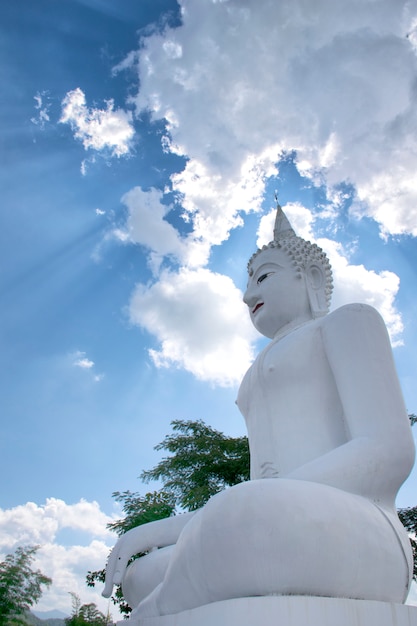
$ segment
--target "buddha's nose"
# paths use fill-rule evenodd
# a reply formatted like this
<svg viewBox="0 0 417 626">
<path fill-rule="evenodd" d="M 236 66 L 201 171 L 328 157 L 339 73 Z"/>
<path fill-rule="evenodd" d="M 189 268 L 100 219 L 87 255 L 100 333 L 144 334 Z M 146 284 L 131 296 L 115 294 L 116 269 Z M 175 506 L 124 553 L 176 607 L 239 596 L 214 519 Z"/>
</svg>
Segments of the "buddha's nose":
<svg viewBox="0 0 417 626">
<path fill-rule="evenodd" d="M 246 290 L 243 296 L 243 300 L 246 305 L 250 308 L 252 309 L 255 305 L 257 303 L 258 295 L 255 286 L 251 285 Z"/>
</svg>

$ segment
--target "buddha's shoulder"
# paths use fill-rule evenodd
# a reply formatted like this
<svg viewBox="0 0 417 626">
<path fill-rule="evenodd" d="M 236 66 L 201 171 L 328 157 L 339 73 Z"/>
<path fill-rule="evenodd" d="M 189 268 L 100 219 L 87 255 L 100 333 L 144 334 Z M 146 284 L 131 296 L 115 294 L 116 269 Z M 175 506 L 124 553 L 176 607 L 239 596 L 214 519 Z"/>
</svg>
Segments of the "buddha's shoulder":
<svg viewBox="0 0 417 626">
<path fill-rule="evenodd" d="M 379 312 L 373 307 L 367 304 L 361 303 L 352 303 L 340 307 L 319 320 L 320 325 L 324 330 L 339 332 L 343 330 L 345 333 L 372 330 L 374 332 L 381 332 L 386 333 L 386 326 Z"/>
<path fill-rule="evenodd" d="M 360 318 L 367 319 L 374 321 L 378 319 L 382 320 L 382 318 L 378 311 L 373 307 L 364 303 L 351 303 L 342 306 L 336 309 L 323 318 L 324 323 L 336 320 L 352 320 L 356 321 Z"/>
</svg>

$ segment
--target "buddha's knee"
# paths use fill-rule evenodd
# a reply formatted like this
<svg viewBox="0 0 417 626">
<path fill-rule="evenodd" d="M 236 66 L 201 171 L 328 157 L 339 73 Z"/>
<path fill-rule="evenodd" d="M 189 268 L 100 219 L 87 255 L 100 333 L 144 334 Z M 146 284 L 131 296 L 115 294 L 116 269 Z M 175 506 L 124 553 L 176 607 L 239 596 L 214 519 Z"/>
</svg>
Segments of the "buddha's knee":
<svg viewBox="0 0 417 626">
<path fill-rule="evenodd" d="M 211 596 L 221 598 L 243 595 L 262 595 L 270 593 L 293 593 L 319 595 L 330 595 L 402 602 L 406 593 L 408 582 L 408 564 L 399 540 L 398 533 L 386 516 L 371 502 L 361 497 L 324 485 L 309 482 L 280 479 L 268 479 L 245 483 L 229 489 L 212 498 L 201 513 L 194 570 L 197 578 L 201 577 Z"/>
</svg>

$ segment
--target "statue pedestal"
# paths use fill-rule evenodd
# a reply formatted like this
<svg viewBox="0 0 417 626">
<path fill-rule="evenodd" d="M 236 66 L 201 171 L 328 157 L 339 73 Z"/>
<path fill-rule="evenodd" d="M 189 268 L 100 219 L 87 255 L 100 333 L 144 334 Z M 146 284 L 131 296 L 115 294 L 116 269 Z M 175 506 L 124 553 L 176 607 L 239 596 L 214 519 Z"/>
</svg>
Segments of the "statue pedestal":
<svg viewBox="0 0 417 626">
<path fill-rule="evenodd" d="M 177 614 L 159 617 L 152 617 L 119 622 L 124 626 L 274 626 L 417 626 L 417 607 L 383 602 L 307 596 L 270 596 L 242 598 L 213 603 Z"/>
</svg>

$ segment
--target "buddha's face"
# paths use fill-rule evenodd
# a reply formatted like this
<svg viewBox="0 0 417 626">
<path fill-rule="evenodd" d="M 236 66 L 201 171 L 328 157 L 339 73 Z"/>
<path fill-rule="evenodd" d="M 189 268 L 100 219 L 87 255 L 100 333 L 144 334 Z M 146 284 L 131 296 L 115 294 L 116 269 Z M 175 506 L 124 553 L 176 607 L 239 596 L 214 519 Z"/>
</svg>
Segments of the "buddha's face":
<svg viewBox="0 0 417 626">
<path fill-rule="evenodd" d="M 305 277 L 297 275 L 291 259 L 282 249 L 272 248 L 261 252 L 256 256 L 251 265 L 253 272 L 249 279 L 247 289 L 243 298 L 249 309 L 251 320 L 257 330 L 266 337 L 272 338 L 285 326 L 292 323 L 297 324 L 312 318 Z"/>
</svg>

